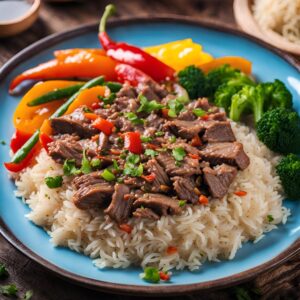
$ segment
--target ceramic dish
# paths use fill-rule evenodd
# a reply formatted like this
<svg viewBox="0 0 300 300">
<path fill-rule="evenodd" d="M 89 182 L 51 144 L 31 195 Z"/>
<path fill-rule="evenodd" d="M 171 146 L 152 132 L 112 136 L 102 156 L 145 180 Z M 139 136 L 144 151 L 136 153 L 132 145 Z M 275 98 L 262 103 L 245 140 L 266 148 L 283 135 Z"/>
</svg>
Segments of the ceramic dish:
<svg viewBox="0 0 300 300">
<path fill-rule="evenodd" d="M 29 211 L 27 206 L 19 199 L 14 196 L 14 184 L 8 178 L 2 163 L 9 160 L 8 146 L 1 146 L 0 160 L 1 164 L 0 183 L 0 193 L 1 231 L 5 238 L 22 252 L 48 269 L 65 278 L 82 285 L 96 289 L 119 293 L 159 295 L 182 294 L 201 290 L 227 286 L 244 281 L 285 261 L 298 252 L 300 248 L 300 202 L 285 200 L 285 206 L 291 209 L 292 214 L 286 224 L 269 233 L 258 243 L 247 242 L 238 252 L 234 260 L 217 263 L 206 263 L 198 272 L 180 271 L 174 271 L 171 282 L 163 284 L 149 284 L 139 278 L 140 268 L 118 269 L 108 269 L 100 270 L 94 267 L 90 258 L 65 248 L 55 248 L 49 241 L 49 237 L 43 229 L 34 225 L 23 216 Z M 190 38 L 203 45 L 204 49 L 215 56 L 235 55 L 244 57 L 253 62 L 253 72 L 258 80 L 269 81 L 277 78 L 283 81 L 293 94 L 295 108 L 300 112 L 300 103 L 299 96 L 300 92 L 299 67 L 290 56 L 284 55 L 248 36 L 237 31 L 202 22 L 192 21 L 182 17 L 163 16 L 154 18 L 123 19 L 111 23 L 109 32 L 114 39 L 121 40 L 140 46 L 154 45 L 185 38 Z M 24 50 L 8 62 L 0 71 L 0 83 L 1 115 L 0 122 L 1 134 L 0 139 L 8 142 L 13 132 L 11 117 L 19 99 L 11 97 L 8 93 L 8 86 L 10 81 L 15 75 L 28 68 L 51 58 L 51 53 L 56 49 L 75 48 L 81 45 L 91 48 L 98 48 L 98 42 L 96 33 L 97 25 L 89 25 L 67 32 L 54 35 L 40 41 Z"/>
</svg>

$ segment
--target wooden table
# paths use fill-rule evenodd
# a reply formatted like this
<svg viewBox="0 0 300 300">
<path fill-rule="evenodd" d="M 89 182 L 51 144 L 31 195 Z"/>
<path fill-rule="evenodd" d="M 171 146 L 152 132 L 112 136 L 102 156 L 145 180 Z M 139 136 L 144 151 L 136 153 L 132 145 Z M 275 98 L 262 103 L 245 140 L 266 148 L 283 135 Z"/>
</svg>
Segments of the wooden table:
<svg viewBox="0 0 300 300">
<path fill-rule="evenodd" d="M 6 263 L 11 277 L 2 283 L 16 283 L 20 290 L 20 295 L 30 289 L 34 291 L 33 299 L 42 300 L 59 300 L 108 299 L 112 300 L 143 299 L 139 297 L 135 297 L 112 295 L 96 292 L 83 288 L 62 280 L 47 271 L 42 267 L 20 253 L 0 237 L 0 261 Z M 16 37 L 0 40 L 0 66 L 16 53 L 36 41 L 50 34 L 70 29 L 82 24 L 97 21 L 107 1 L 90 1 L 70 4 L 49 4 L 43 3 L 39 19 L 32 28 Z M 232 9 L 232 0 L 208 0 L 204 1 L 196 0 L 185 1 L 181 0 L 155 0 L 151 1 L 141 0 L 114 0 L 118 7 L 119 14 L 123 16 L 134 16 L 141 13 L 152 15 L 156 13 L 171 13 L 190 16 L 195 18 L 219 20 L 229 25 L 235 26 Z M 261 275 L 253 281 L 242 286 L 252 298 L 271 299 L 300 299 L 300 254 L 298 256 L 278 268 Z M 187 295 L 183 297 L 173 297 L 173 299 L 236 299 L 236 287 L 229 289 L 195 295 Z M 255 292 L 257 288 L 262 296 L 257 296 Z"/>
</svg>

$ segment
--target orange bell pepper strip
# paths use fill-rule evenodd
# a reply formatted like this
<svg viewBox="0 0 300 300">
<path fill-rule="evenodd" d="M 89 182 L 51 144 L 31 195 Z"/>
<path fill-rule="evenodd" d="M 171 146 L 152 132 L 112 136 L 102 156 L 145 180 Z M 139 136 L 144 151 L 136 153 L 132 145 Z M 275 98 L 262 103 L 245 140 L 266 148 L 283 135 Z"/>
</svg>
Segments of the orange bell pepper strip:
<svg viewBox="0 0 300 300">
<path fill-rule="evenodd" d="M 36 98 L 54 90 L 58 88 L 62 88 L 66 87 L 71 86 L 78 83 L 73 81 L 58 81 L 50 81 L 38 83 L 35 85 L 27 92 L 19 103 L 14 113 L 13 120 L 14 125 L 16 129 L 25 134 L 32 135 L 36 130 L 40 128 L 44 120 L 49 118 L 62 104 L 65 100 L 60 100 L 54 101 L 31 107 L 26 105 L 31 101 Z"/>
<path fill-rule="evenodd" d="M 114 69 L 117 63 L 112 59 L 106 56 L 96 55 L 91 53 L 85 52 L 79 52 L 72 56 L 66 56 L 65 59 L 54 59 L 47 62 L 41 64 L 26 71 L 14 78 L 10 85 L 9 90 L 11 92 L 21 83 L 26 80 L 43 80 L 56 79 L 79 78 L 93 78 L 101 75 L 105 76 L 105 80 L 116 80 L 116 74 Z"/>
<path fill-rule="evenodd" d="M 224 57 L 216 58 L 209 62 L 203 64 L 199 64 L 198 67 L 205 73 L 207 73 L 213 69 L 214 69 L 221 66 L 222 65 L 227 64 L 233 67 L 234 68 L 238 69 L 244 73 L 248 75 L 250 75 L 252 71 L 252 63 L 248 60 L 244 58 L 241 57 L 228 56 Z"/>
<path fill-rule="evenodd" d="M 97 55 L 106 56 L 106 52 L 102 49 L 84 48 L 74 48 L 70 49 L 66 49 L 58 50 L 54 51 L 54 57 L 60 60 L 63 60 L 69 56 L 73 56 L 83 52 Z"/>
</svg>

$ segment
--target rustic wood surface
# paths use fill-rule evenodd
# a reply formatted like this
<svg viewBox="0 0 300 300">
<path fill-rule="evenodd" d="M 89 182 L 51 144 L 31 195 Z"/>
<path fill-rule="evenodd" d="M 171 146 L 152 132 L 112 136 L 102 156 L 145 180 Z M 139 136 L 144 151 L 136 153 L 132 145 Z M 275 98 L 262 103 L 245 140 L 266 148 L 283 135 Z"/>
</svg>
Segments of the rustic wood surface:
<svg viewBox="0 0 300 300">
<path fill-rule="evenodd" d="M 142 297 L 119 296 L 96 292 L 67 282 L 46 271 L 43 267 L 32 261 L 20 253 L 0 236 L 0 261 L 6 264 L 10 274 L 9 278 L 0 284 L 17 283 L 20 298 L 26 290 L 34 290 L 33 299 L 42 300 L 58 300 L 108 299 L 113 300 L 142 299 Z M 0 39 L 0 66 L 15 54 L 27 46 L 40 39 L 55 32 L 60 32 L 80 25 L 98 20 L 99 16 L 107 1 L 82 1 L 75 3 L 55 3 L 43 2 L 40 13 L 40 17 L 33 27 L 21 34 L 12 38 Z M 212 292 L 178 297 L 172 299 L 189 299 L 193 300 L 200 299 L 252 299 L 256 298 L 265 299 L 300 299 L 300 254 L 280 267 L 262 274 L 252 281 L 241 286 Z M 150 1 L 140 0 L 114 0 L 118 7 L 119 15 L 124 16 L 134 16 L 141 13 L 152 15 L 156 13 L 171 13 L 190 16 L 194 18 L 219 20 L 229 25 L 235 26 L 232 10 L 232 0 L 211 0 L 201 1 L 192 0 L 188 1 L 180 0 L 154 0 Z M 250 298 L 237 298 L 237 291 L 241 287 L 242 292 L 246 290 Z"/>
</svg>

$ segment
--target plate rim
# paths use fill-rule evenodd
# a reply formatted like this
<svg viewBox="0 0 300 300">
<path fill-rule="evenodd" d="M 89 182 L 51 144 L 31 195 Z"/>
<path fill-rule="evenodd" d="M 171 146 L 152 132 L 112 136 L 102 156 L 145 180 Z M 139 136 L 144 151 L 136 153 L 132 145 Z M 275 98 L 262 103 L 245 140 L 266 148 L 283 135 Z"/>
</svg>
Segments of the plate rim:
<svg viewBox="0 0 300 300">
<path fill-rule="evenodd" d="M 273 268 L 283 263 L 294 256 L 300 253 L 300 239 L 298 239 L 286 249 L 274 258 L 262 264 L 239 273 L 214 280 L 191 284 L 161 285 L 129 285 L 102 281 L 78 275 L 61 268 L 43 258 L 29 248 L 18 239 L 16 237 L 5 223 L 1 216 L 0 221 L 0 234 L 13 246 L 22 253 L 49 271 L 62 278 L 85 287 L 106 292 L 112 292 L 120 294 L 135 295 L 140 294 L 152 296 L 162 296 L 179 295 L 204 290 L 218 289 L 228 287 L 249 280 L 265 271 Z M 123 17 L 111 20 L 109 26 L 114 27 L 143 22 L 148 23 L 167 22 L 179 22 L 198 26 L 240 36 L 252 41 L 273 52 L 282 58 L 299 71 L 300 71 L 300 62 L 290 55 L 256 38 L 220 22 L 208 20 L 191 19 L 187 16 L 181 16 L 169 14 L 160 14 L 154 17 L 147 15 L 142 15 L 135 17 Z M 0 68 L 0 82 L 4 79 L 9 72 L 36 53 L 38 53 L 64 40 L 72 38 L 88 32 L 96 31 L 98 23 L 92 23 L 73 28 L 73 29 L 57 33 L 48 36 L 40 40 L 25 48 L 10 59 Z"/>
</svg>

